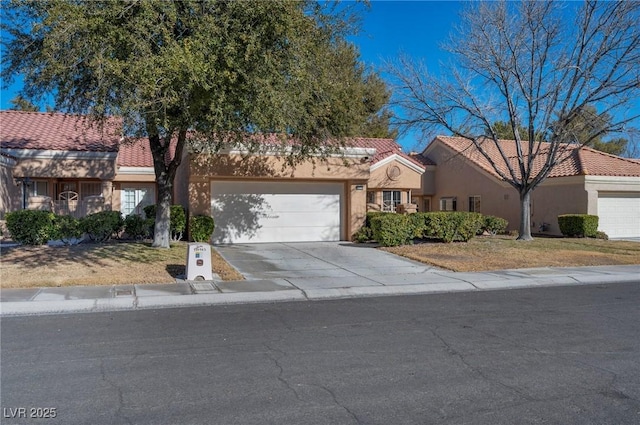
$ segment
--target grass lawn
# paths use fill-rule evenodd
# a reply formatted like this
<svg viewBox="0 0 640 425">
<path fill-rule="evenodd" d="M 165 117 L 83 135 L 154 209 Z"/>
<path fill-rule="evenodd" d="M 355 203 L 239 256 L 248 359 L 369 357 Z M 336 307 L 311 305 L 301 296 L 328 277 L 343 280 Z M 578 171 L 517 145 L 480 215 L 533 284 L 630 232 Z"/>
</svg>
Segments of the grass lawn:
<svg viewBox="0 0 640 425">
<path fill-rule="evenodd" d="M 514 237 L 500 236 L 479 236 L 468 242 L 440 243 L 428 242 L 396 247 L 380 248 L 387 251 L 448 270 L 463 272 L 484 271 L 521 268 L 620 265 L 640 264 L 640 243 L 633 242 L 575 238 L 548 238 L 540 237 L 528 242 L 516 241 Z"/>
<path fill-rule="evenodd" d="M 39 246 L 26 246 L 3 248 L 0 252 L 0 288 L 21 288 L 50 286 L 101 285 L 159 283 L 174 283 L 176 277 L 185 273 L 187 246 L 186 242 L 175 242 L 170 249 L 159 249 L 151 248 L 150 243 L 136 242 L 113 242 L 102 244 L 87 243 L 74 246 L 59 247 Z M 216 251 L 212 249 L 212 259 L 213 271 L 219 274 L 223 280 L 242 280 L 243 276 L 222 259 Z"/>
</svg>

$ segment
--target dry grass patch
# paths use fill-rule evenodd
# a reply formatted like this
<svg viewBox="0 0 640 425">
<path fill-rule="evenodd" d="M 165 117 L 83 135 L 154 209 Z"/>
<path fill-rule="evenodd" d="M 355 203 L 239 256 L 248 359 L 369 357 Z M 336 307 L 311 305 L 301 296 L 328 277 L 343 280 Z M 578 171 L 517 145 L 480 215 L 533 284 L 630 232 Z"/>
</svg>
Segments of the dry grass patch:
<svg viewBox="0 0 640 425">
<path fill-rule="evenodd" d="M 32 247 L 26 246 L 3 248 L 0 254 L 0 288 L 19 288 L 55 286 L 134 284 L 157 283 L 173 283 L 177 277 L 185 273 L 187 244 L 183 242 L 172 243 L 171 249 L 154 249 L 148 243 L 136 242 L 116 242 L 102 244 L 85 244 L 61 247 L 38 246 Z M 212 249 L 212 260 L 213 270 L 224 280 L 243 280 L 242 276 Z"/>
<path fill-rule="evenodd" d="M 549 238 L 537 238 L 531 242 L 517 241 L 513 237 L 504 237 L 477 237 L 466 243 L 422 243 L 397 247 L 382 248 L 384 250 L 445 269 L 462 272 L 485 271 L 505 269 L 547 267 L 565 267 L 640 264 L 640 242 L 610 241 L 591 239 Z"/>
</svg>

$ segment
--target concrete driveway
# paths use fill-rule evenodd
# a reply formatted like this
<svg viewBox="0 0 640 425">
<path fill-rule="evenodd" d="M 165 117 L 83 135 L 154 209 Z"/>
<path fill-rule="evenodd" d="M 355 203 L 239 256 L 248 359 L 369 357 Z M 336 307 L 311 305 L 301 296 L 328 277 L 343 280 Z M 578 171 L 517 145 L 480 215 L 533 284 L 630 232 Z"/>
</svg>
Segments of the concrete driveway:
<svg viewBox="0 0 640 425">
<path fill-rule="evenodd" d="M 306 243 L 281 243 L 222 245 L 215 247 L 225 259 L 236 268 L 249 280 L 266 280 L 283 279 L 299 288 L 304 289 L 308 286 L 315 288 L 333 288 L 349 286 L 369 286 L 373 284 L 412 284 L 424 282 L 424 273 L 437 270 L 430 266 L 403 258 L 377 249 L 370 245 L 345 242 L 310 242 Z"/>
</svg>

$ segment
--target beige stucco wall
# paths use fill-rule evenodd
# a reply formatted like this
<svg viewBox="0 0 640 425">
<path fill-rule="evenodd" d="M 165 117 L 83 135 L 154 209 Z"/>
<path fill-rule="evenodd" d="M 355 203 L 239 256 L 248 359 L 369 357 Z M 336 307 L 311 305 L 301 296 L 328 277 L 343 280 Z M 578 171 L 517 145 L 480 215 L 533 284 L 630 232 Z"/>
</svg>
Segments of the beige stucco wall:
<svg viewBox="0 0 640 425">
<path fill-rule="evenodd" d="M 364 223 L 366 212 L 366 187 L 369 176 L 369 162 L 353 159 L 348 159 L 338 158 L 328 158 L 325 163 L 317 159 L 315 164 L 309 161 L 297 165 L 293 168 L 286 166 L 282 158 L 267 156 L 256 156 L 245 158 L 239 155 L 193 155 L 187 157 L 185 162 L 189 167 L 180 171 L 180 176 L 188 176 L 188 183 L 185 188 L 176 188 L 180 194 L 176 197 L 182 200 L 186 199 L 186 205 L 190 215 L 211 214 L 211 180 L 241 180 L 250 181 L 254 180 L 280 182 L 296 181 L 301 182 L 344 182 L 345 203 L 342 234 L 341 239 L 346 240 Z"/>
<path fill-rule="evenodd" d="M 531 222 L 533 232 L 539 232 L 541 224 L 545 223 L 549 225 L 545 233 L 557 235 L 561 235 L 557 219 L 558 215 L 567 214 L 583 214 L 587 213 L 588 207 L 588 194 L 584 187 L 584 176 L 574 176 L 576 177 L 549 178 L 533 191 L 531 206 Z"/>
<path fill-rule="evenodd" d="M 457 211 L 469 211 L 469 205 L 468 196 L 481 196 L 481 213 L 502 217 L 509 221 L 509 230 L 517 229 L 519 225 L 519 217 L 520 209 L 518 192 L 512 187 L 492 177 L 485 172 L 477 168 L 463 157 L 454 153 L 446 147 L 438 145 L 429 150 L 429 157 L 436 162 L 435 179 L 435 193 L 432 199 L 432 211 L 440 211 L 440 199 L 444 197 L 457 197 Z"/>
<path fill-rule="evenodd" d="M 384 189 L 388 190 L 392 189 L 401 190 L 405 189 L 420 190 L 422 183 L 422 173 L 419 172 L 398 161 L 395 160 L 374 168 L 371 172 L 368 182 L 368 186 L 369 190 L 380 189 Z M 400 174 L 395 178 L 390 178 L 390 174 L 394 175 L 388 171 L 394 167 L 398 167 Z"/>
<path fill-rule="evenodd" d="M 4 217 L 4 212 L 13 211 L 19 209 L 21 205 L 22 195 L 20 187 L 16 186 L 13 176 L 12 170 L 13 168 L 13 162 L 4 158 L 0 158 L 0 220 Z"/>
<path fill-rule="evenodd" d="M 601 176 L 585 176 L 585 188 L 587 192 L 588 200 L 588 214 L 597 215 L 598 211 L 598 196 L 599 192 L 612 192 L 619 193 L 640 192 L 640 177 L 623 177 Z"/>
<path fill-rule="evenodd" d="M 112 159 L 48 159 L 26 158 L 19 160 L 14 172 L 14 176 L 24 176 L 34 178 L 72 178 L 76 179 L 87 178 L 94 178 L 102 180 L 112 180 L 115 176 L 115 161 Z"/>
</svg>

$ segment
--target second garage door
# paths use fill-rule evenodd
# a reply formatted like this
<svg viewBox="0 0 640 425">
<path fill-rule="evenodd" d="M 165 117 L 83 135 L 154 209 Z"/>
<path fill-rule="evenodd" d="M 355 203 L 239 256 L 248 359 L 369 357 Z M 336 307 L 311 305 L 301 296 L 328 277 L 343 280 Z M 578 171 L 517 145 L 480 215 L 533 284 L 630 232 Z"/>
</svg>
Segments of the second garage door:
<svg viewBox="0 0 640 425">
<path fill-rule="evenodd" d="M 612 238 L 640 237 L 640 192 L 618 193 L 604 193 L 599 193 L 598 202 L 599 229 Z"/>
<path fill-rule="evenodd" d="M 214 243 L 300 242 L 305 241 L 338 241 L 341 237 L 341 221 L 344 205 L 344 185 L 340 183 L 321 183 L 214 181 L 211 184 L 211 212 L 215 222 Z"/>
</svg>

